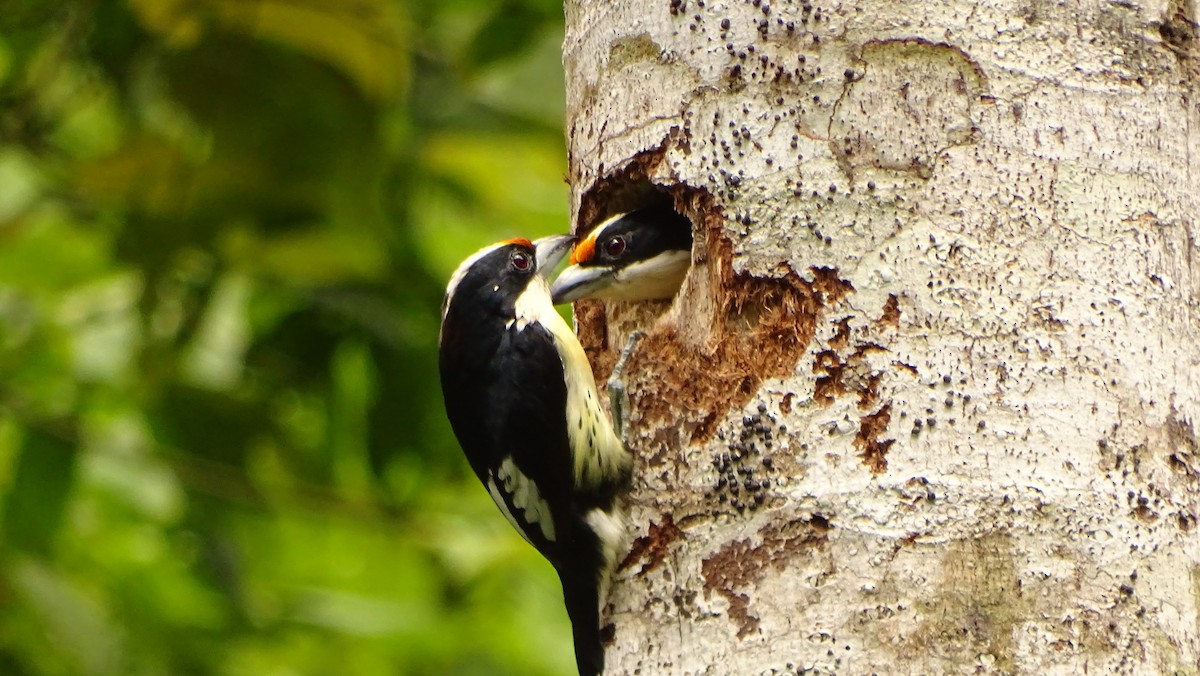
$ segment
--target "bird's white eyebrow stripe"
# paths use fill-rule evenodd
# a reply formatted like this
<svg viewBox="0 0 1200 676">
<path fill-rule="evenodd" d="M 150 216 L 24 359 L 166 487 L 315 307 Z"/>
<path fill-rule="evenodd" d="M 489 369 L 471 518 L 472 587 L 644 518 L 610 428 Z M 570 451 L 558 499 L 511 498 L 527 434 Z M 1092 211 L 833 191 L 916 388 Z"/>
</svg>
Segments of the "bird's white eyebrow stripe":
<svg viewBox="0 0 1200 676">
<path fill-rule="evenodd" d="M 603 234 L 605 229 L 627 216 L 633 212 L 625 212 L 613 216 L 591 229 L 586 236 L 586 238 L 598 238 Z"/>
<path fill-rule="evenodd" d="M 473 254 L 463 261 L 455 270 L 452 274 L 447 285 L 444 297 L 442 311 L 442 319 L 444 322 L 449 306 L 449 299 L 453 297 L 454 292 L 473 264 L 492 252 L 501 247 L 506 246 L 509 242 L 501 242 L 483 248 Z"/>
</svg>

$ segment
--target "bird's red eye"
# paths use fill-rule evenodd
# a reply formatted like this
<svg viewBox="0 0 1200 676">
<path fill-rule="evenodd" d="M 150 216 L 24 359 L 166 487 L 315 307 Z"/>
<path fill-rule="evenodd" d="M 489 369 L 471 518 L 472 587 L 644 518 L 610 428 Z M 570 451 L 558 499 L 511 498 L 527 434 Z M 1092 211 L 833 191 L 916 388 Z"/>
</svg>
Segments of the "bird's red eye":
<svg viewBox="0 0 1200 676">
<path fill-rule="evenodd" d="M 625 251 L 627 244 L 626 240 L 623 236 L 614 236 L 607 240 L 604 245 L 606 254 L 613 257 L 618 256 Z"/>
<path fill-rule="evenodd" d="M 521 251 L 514 251 L 510 258 L 510 264 L 513 269 L 519 272 L 524 272 L 529 270 L 532 266 L 532 258 L 528 253 Z"/>
</svg>

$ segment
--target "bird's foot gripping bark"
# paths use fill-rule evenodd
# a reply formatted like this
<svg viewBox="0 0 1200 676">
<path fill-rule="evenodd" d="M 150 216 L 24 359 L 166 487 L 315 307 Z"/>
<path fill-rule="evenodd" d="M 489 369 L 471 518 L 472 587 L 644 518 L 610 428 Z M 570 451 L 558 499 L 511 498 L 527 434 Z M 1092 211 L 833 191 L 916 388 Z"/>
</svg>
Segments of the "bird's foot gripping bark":
<svg viewBox="0 0 1200 676">
<path fill-rule="evenodd" d="M 625 366 L 637 343 L 646 336 L 646 332 L 642 330 L 637 330 L 630 335 L 615 365 L 607 382 L 610 410 L 614 426 L 622 440 L 628 438 L 627 431 L 628 420 L 626 416 L 628 411 L 629 401 L 627 390 L 623 378 Z"/>
</svg>

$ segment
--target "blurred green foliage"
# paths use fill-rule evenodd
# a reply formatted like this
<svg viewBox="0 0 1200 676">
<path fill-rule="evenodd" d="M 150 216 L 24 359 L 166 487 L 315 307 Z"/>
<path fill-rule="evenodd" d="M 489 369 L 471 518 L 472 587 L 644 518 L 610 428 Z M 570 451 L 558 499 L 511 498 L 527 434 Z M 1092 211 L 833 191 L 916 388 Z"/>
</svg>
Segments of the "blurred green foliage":
<svg viewBox="0 0 1200 676">
<path fill-rule="evenodd" d="M 561 118 L 561 3 L 546 0 L 0 0 L 0 674 L 553 674 L 572 669 L 569 633 L 553 571 L 508 526 L 468 470 L 445 422 L 437 383 L 435 347 L 442 285 L 459 259 L 491 240 L 563 231 L 567 222 Z"/>
</svg>

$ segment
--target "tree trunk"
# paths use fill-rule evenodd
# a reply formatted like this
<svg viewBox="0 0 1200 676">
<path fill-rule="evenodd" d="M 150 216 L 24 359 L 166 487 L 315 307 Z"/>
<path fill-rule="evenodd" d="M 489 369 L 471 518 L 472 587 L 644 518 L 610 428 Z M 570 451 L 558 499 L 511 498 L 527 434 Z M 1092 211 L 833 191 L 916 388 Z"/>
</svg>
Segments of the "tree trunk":
<svg viewBox="0 0 1200 676">
<path fill-rule="evenodd" d="M 651 185 L 666 191 L 695 223 L 694 267 L 674 303 L 579 303 L 576 319 L 599 379 L 619 401 L 628 442 L 638 459 L 630 501 L 634 541 L 609 596 L 610 673 L 982 672 L 1196 673 L 1200 668 L 1200 155 L 1200 61 L 1193 0 L 973 1 L 567 0 L 565 53 L 572 204 L 582 225 L 641 201 Z"/>
</svg>

